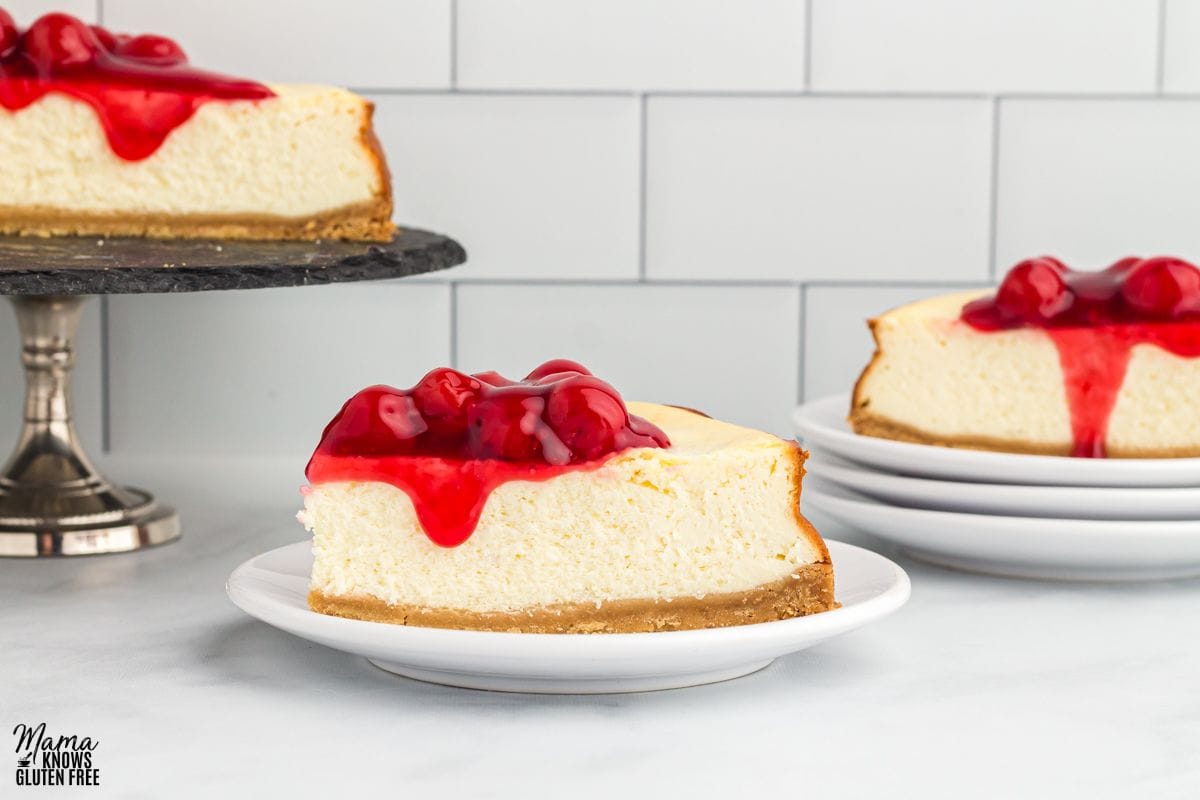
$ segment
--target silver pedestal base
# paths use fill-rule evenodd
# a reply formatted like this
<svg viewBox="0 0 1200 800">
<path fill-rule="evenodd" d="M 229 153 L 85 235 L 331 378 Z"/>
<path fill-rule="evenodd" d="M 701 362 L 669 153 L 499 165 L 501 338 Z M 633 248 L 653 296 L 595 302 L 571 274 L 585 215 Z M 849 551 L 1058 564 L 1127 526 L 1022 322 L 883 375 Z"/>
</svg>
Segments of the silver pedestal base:
<svg viewBox="0 0 1200 800">
<path fill-rule="evenodd" d="M 80 446 L 71 415 L 70 375 L 74 362 L 74 339 L 84 298 L 73 296 L 12 296 L 22 336 L 22 360 L 26 376 L 25 424 L 14 452 L 0 474 L 0 556 L 32 557 L 86 555 L 129 551 L 172 541 L 180 535 L 179 519 L 172 509 L 159 505 L 148 492 L 116 486 L 97 472 Z"/>
<path fill-rule="evenodd" d="M 178 538 L 181 531 L 177 514 L 170 508 L 158 505 L 151 495 L 141 490 L 129 488 L 123 490 L 138 501 L 132 507 L 101 514 L 42 520 L 27 518 L 0 518 L 0 557 L 31 557 L 93 555 L 131 551 L 172 541 Z"/>
</svg>

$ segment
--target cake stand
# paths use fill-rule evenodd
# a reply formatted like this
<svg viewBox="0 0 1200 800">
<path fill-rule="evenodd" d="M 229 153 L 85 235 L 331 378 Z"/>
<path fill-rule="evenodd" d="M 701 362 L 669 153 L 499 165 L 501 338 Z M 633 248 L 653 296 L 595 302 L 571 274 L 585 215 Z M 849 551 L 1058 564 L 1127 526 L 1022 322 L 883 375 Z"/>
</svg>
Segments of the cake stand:
<svg viewBox="0 0 1200 800">
<path fill-rule="evenodd" d="M 389 243 L 325 242 L 259 242 L 237 241 L 0 237 L 0 294 L 9 296 L 15 308 L 22 341 L 21 357 L 26 381 L 23 428 L 12 456 L 0 472 L 0 556 L 70 556 L 128 551 L 172 541 L 181 534 L 177 514 L 142 489 L 117 485 L 99 473 L 82 449 L 73 424 L 71 378 L 75 355 L 74 340 L 83 304 L 90 295 L 156 293 L 283 287 L 405 277 L 452 267 L 466 260 L 464 249 L 449 237 L 407 228 Z"/>
</svg>

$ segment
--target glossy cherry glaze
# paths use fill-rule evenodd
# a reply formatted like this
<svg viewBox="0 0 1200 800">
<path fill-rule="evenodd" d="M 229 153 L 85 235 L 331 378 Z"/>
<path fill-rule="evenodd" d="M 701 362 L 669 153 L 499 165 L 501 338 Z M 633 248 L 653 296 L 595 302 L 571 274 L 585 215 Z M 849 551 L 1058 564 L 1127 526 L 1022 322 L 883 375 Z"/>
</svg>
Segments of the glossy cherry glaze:
<svg viewBox="0 0 1200 800">
<path fill-rule="evenodd" d="M 1080 457 L 1106 457 L 1107 427 L 1135 345 L 1149 343 L 1180 357 L 1200 357 L 1200 268 L 1174 257 L 1126 258 L 1099 272 L 1073 271 L 1053 257 L 1041 257 L 1022 262 L 1011 269 L 995 295 L 968 303 L 962 310 L 961 319 L 980 332 L 1029 327 L 1044 329 L 1058 348 L 1074 440 L 1073 455 Z"/>
<path fill-rule="evenodd" d="M 91 26 L 67 14 L 53 13 L 41 17 L 22 33 L 7 13 L 0 8 L 0 106 L 16 112 L 54 91 L 87 103 L 94 109 L 114 153 L 123 159 L 136 162 L 153 154 L 173 130 L 188 120 L 202 104 L 216 100 L 255 100 L 274 96 L 272 90 L 262 84 L 197 70 L 189 66 L 182 50 L 175 42 L 162 36 L 114 34 L 98 26 Z"/>
<path fill-rule="evenodd" d="M 326 428 L 305 473 L 311 483 L 342 481 L 380 481 L 392 484 L 409 494 L 424 531 L 434 543 L 451 548 L 464 542 L 475 529 L 489 493 L 510 480 L 542 481 L 570 471 L 594 469 L 616 453 L 635 447 L 669 447 L 669 440 L 658 427 L 629 413 L 618 392 L 575 362 L 560 359 L 546 362 L 520 381 L 511 381 L 493 372 L 468 375 L 448 368 L 434 369 L 411 389 L 402 390 L 384 386 L 368 387 L 351 398 Z"/>
</svg>

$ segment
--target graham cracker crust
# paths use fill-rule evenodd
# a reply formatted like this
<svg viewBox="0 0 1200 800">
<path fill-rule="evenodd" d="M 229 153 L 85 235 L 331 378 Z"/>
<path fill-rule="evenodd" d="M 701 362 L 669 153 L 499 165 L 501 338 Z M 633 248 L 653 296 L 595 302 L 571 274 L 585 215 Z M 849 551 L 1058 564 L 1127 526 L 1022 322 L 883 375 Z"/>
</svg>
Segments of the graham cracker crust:
<svg viewBox="0 0 1200 800">
<path fill-rule="evenodd" d="M 930 434 L 909 426 L 872 415 L 858 408 L 853 408 L 849 414 L 848 421 L 855 432 L 861 435 L 912 443 L 954 448 L 1027 454 L 1069 456 L 1071 452 L 1070 443 L 1059 447 L 984 437 L 949 437 Z"/>
<path fill-rule="evenodd" d="M 980 436 L 950 437 L 927 433 L 906 425 L 872 415 L 855 407 L 849 414 L 848 421 L 855 433 L 862 435 L 905 442 L 952 448 L 1034 455 L 1070 456 L 1073 452 L 1071 444 L 1055 446 Z M 1200 457 L 1200 447 L 1185 447 L 1161 449 L 1132 449 L 1115 447 L 1108 445 L 1107 457 L 1121 459 L 1170 458 Z"/>
<path fill-rule="evenodd" d="M 39 207 L 0 206 L 0 234 L 43 237 L 60 236 L 125 236 L 168 239 L 179 238 L 205 238 L 262 240 L 266 241 L 331 239 L 389 242 L 396 230 L 390 219 L 390 201 L 386 206 L 386 217 L 380 204 L 372 202 L 343 208 L 304 218 L 273 217 L 269 215 L 217 215 L 195 214 L 175 215 L 129 214 L 117 212 L 85 212 Z"/>
<path fill-rule="evenodd" d="M 835 608 L 832 564 L 817 563 L 801 567 L 791 576 L 741 592 L 670 599 L 631 599 L 606 602 L 597 607 L 594 603 L 570 603 L 515 612 L 477 612 L 460 609 L 392 605 L 372 596 L 332 596 L 313 589 L 308 596 L 309 606 L 318 613 L 354 619 L 422 627 L 530 633 L 627 633 L 698 629 L 761 623 L 817 613 Z"/>
</svg>

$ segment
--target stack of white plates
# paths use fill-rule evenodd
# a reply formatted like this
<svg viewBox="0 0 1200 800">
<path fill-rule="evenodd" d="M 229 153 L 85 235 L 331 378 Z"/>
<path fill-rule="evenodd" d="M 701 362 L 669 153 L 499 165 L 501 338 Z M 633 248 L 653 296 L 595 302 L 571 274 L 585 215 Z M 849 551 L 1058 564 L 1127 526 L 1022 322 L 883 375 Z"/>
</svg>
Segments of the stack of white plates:
<svg viewBox="0 0 1200 800">
<path fill-rule="evenodd" d="M 899 442 L 856 435 L 845 421 L 850 399 L 841 395 L 809 403 L 797 409 L 794 420 L 801 439 L 813 453 L 804 487 L 804 505 L 848 526 L 895 543 L 915 558 L 958 569 L 1022 577 L 1086 580 L 1153 580 L 1200 575 L 1200 459 L 1088 459 L 984 452 Z"/>
</svg>

